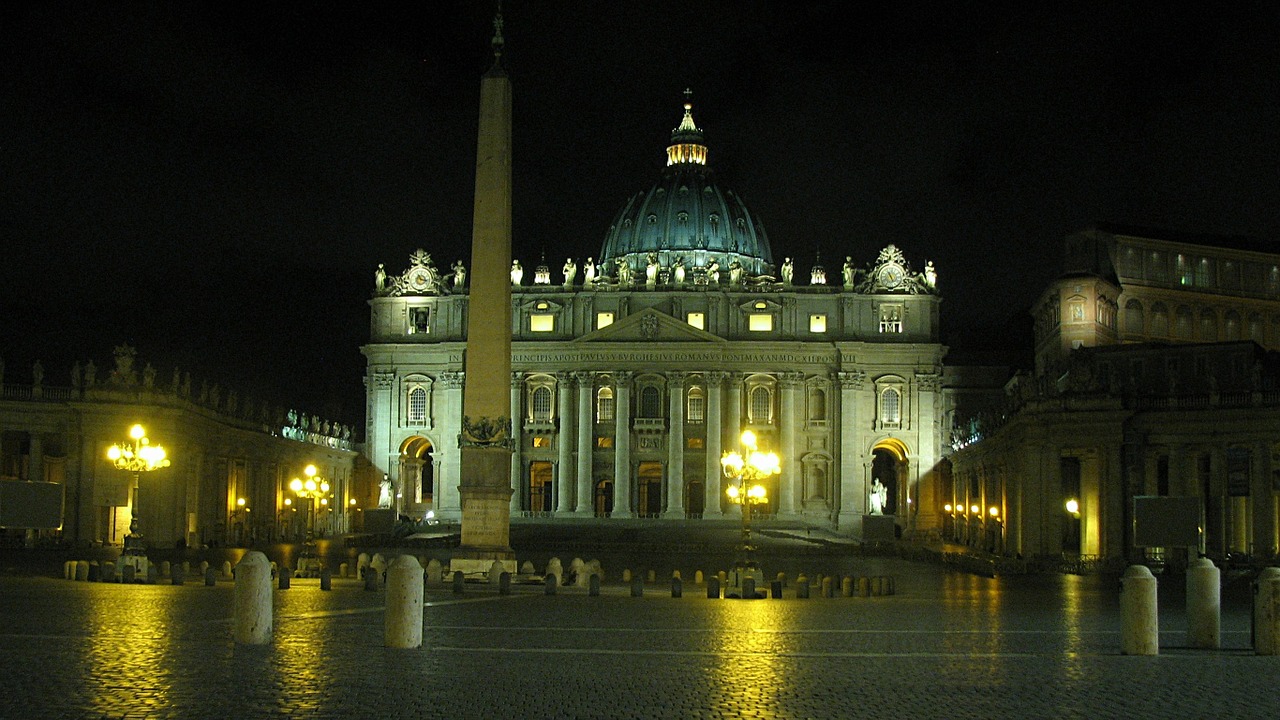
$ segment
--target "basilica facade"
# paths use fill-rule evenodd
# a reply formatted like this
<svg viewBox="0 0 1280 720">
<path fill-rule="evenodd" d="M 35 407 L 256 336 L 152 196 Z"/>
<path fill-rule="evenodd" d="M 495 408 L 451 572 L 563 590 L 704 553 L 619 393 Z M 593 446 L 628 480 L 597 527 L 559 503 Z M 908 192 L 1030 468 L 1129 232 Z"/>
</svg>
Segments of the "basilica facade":
<svg viewBox="0 0 1280 720">
<path fill-rule="evenodd" d="M 570 258 L 555 272 L 544 259 L 529 269 L 517 259 L 512 264 L 510 412 L 514 443 L 510 472 L 512 517 L 629 518 L 696 523 L 732 514 L 720 461 L 747 429 L 781 458 L 781 473 L 768 479 L 764 515 L 860 534 L 868 513 L 892 517 L 900 532 L 936 532 L 942 520 L 937 488 L 950 426 L 944 386 L 936 269 L 892 245 L 850 254 L 829 274 L 820 264 L 798 272 L 792 257 L 777 263 L 762 223 L 711 171 L 705 139 L 688 103 L 667 149 L 667 166 L 658 182 L 627 200 L 606 230 L 598 257 Z M 401 514 L 459 517 L 459 453 L 468 323 L 484 322 L 486 309 L 470 305 L 465 266 L 450 256 L 437 264 L 432 249 L 417 249 L 402 268 L 379 266 L 370 305 L 370 341 L 361 349 L 367 359 L 366 454 L 394 489 Z M 872 499 L 877 480 L 886 490 Z"/>
</svg>

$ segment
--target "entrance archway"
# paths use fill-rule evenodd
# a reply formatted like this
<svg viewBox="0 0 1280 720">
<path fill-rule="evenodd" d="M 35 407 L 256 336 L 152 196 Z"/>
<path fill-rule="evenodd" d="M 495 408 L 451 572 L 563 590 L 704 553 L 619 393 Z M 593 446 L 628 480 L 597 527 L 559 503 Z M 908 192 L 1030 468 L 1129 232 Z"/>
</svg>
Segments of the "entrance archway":
<svg viewBox="0 0 1280 720">
<path fill-rule="evenodd" d="M 640 515 L 657 517 L 662 511 L 662 494 L 663 466 L 661 462 L 652 461 L 640 462 L 637 471 L 638 508 Z"/>
<path fill-rule="evenodd" d="M 433 503 L 434 485 L 434 470 L 433 445 L 429 439 L 421 436 L 412 436 L 402 443 L 400 449 L 400 491 L 409 505 L 426 505 Z M 419 508 L 407 508 L 413 510 Z"/>
<path fill-rule="evenodd" d="M 875 499 L 869 496 L 873 493 L 877 481 L 884 487 L 882 513 L 886 515 L 905 515 L 908 503 L 909 489 L 907 479 L 908 456 L 906 447 L 901 441 L 894 438 L 887 438 L 877 443 L 872 450 L 872 468 L 870 484 L 868 488 L 868 509 L 873 509 Z"/>
<path fill-rule="evenodd" d="M 594 514 L 599 517 L 603 517 L 607 516 L 612 512 L 613 506 L 613 481 L 605 478 L 596 482 L 593 501 Z"/>
<path fill-rule="evenodd" d="M 528 502 L 528 510 L 535 513 L 550 512 L 553 508 L 553 470 L 551 462 L 543 461 L 530 462 L 529 473 Z"/>
</svg>

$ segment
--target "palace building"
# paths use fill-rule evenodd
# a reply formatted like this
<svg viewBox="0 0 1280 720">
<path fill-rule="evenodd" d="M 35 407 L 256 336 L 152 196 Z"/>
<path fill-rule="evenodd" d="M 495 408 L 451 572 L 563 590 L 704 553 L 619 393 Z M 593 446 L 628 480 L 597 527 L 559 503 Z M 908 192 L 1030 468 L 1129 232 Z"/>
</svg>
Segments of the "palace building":
<svg viewBox="0 0 1280 720">
<path fill-rule="evenodd" d="M 512 264 L 512 363 L 510 405 L 515 445 L 511 466 L 511 517 L 632 518 L 696 522 L 732 513 L 721 479 L 721 457 L 747 428 L 782 459 L 781 473 L 770 480 L 764 514 L 858 534 L 868 513 L 892 516 L 901 531 L 933 532 L 941 527 L 936 476 L 951 434 L 944 388 L 936 270 L 894 246 L 852 249 L 831 275 L 819 264 L 799 274 L 791 257 L 776 258 L 761 220 L 711 172 L 709 148 L 687 102 L 667 150 L 667 167 L 655 184 L 627 200 L 604 230 L 599 256 L 567 259 L 557 273 L 542 259 L 529 273 L 517 258 Z M 361 349 L 367 358 L 366 452 L 371 463 L 395 487 L 401 514 L 459 517 L 459 451 L 468 321 L 487 311 L 470 305 L 465 267 L 460 260 L 447 269 L 435 262 L 432 249 L 417 249 L 398 273 L 379 265 L 370 306 L 370 342 Z M 873 504 L 870 491 L 878 479 L 887 490 Z"/>
</svg>

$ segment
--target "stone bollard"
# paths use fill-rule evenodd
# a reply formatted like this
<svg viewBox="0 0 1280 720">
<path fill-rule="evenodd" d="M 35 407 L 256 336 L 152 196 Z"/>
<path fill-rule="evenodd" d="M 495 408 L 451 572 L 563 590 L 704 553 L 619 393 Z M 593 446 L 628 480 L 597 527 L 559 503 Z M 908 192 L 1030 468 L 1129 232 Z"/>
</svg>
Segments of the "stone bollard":
<svg viewBox="0 0 1280 720">
<path fill-rule="evenodd" d="M 279 589 L 283 590 L 290 589 L 293 570 L 286 565 L 281 567 L 279 573 Z"/>
<path fill-rule="evenodd" d="M 1190 647 L 1204 649 L 1220 649 L 1220 571 L 1209 558 L 1199 558 L 1191 562 L 1187 570 L 1187 642 Z"/>
<path fill-rule="evenodd" d="M 511 573 L 505 571 L 500 573 L 498 581 L 498 589 L 500 595 L 511 595 Z"/>
<path fill-rule="evenodd" d="M 205 573 L 209 567 L 209 563 L 206 561 L 201 561 L 199 566 L 201 575 Z"/>
<path fill-rule="evenodd" d="M 172 585 L 179 586 L 184 585 L 185 581 L 185 573 L 181 565 L 172 565 L 170 576 Z"/>
<path fill-rule="evenodd" d="M 370 567 L 374 569 L 377 573 L 380 586 L 385 584 L 385 573 L 389 564 L 382 554 L 375 554 L 370 561 Z"/>
<path fill-rule="evenodd" d="M 159 569 L 159 577 L 167 577 L 171 578 L 172 569 L 172 565 L 170 561 L 161 561 Z"/>
<path fill-rule="evenodd" d="M 544 591 L 546 595 L 556 595 L 558 584 L 557 578 L 554 574 L 549 574 L 544 577 Z"/>
<path fill-rule="evenodd" d="M 584 565 L 583 569 L 578 572 L 575 576 L 575 585 L 578 587 L 587 587 L 589 583 L 589 579 L 594 573 L 593 569 L 588 565 Z"/>
<path fill-rule="evenodd" d="M 158 568 L 156 564 L 148 563 L 146 578 L 146 583 L 153 585 L 157 583 L 158 579 Z"/>
<path fill-rule="evenodd" d="M 122 583 L 132 583 L 135 581 L 136 573 L 136 567 L 132 564 L 125 564 L 122 570 Z"/>
<path fill-rule="evenodd" d="M 706 585 L 707 599 L 720 599 L 721 595 L 720 590 L 721 587 L 719 578 L 715 576 L 711 576 L 708 580 Z"/>
<path fill-rule="evenodd" d="M 1147 566 L 1133 565 L 1126 570 L 1121 582 L 1120 598 L 1122 622 L 1122 654 L 1157 656 L 1159 643 L 1157 600 L 1157 581 Z"/>
<path fill-rule="evenodd" d="M 563 580 L 563 569 L 561 561 L 558 557 L 551 557 L 547 564 L 545 575 L 554 575 L 558 584 Z"/>
<path fill-rule="evenodd" d="M 569 567 L 568 576 L 572 578 L 575 585 L 580 587 L 585 586 L 585 578 L 583 577 L 585 569 L 585 563 L 580 557 L 576 557 L 571 560 Z"/>
<path fill-rule="evenodd" d="M 800 574 L 796 580 L 796 595 L 797 599 L 809 599 L 810 591 L 809 581 L 806 575 Z"/>
<path fill-rule="evenodd" d="M 442 563 L 437 559 L 432 558 L 427 564 L 425 574 L 426 582 L 432 586 L 442 584 L 443 580 L 443 570 Z"/>
<path fill-rule="evenodd" d="M 74 581 L 75 577 L 75 573 L 76 561 L 70 560 L 64 562 L 64 580 Z"/>
<path fill-rule="evenodd" d="M 721 586 L 725 586 L 728 576 L 727 571 L 721 570 L 716 575 Z"/>
<path fill-rule="evenodd" d="M 536 574 L 535 568 L 532 562 L 526 559 L 520 566 L 520 575 L 531 576 Z"/>
<path fill-rule="evenodd" d="M 624 569 L 622 576 L 622 581 L 625 583 L 630 583 L 632 579 L 632 573 L 630 569 Z"/>
<path fill-rule="evenodd" d="M 377 591 L 379 588 L 379 575 L 375 569 L 371 566 L 366 566 L 363 570 L 363 589 L 366 591 Z"/>
<path fill-rule="evenodd" d="M 858 595 L 863 598 L 870 597 L 871 593 L 870 582 L 870 578 L 864 576 L 860 576 L 857 581 L 858 591 Z"/>
<path fill-rule="evenodd" d="M 320 590 L 325 591 L 331 591 L 332 587 L 332 573 L 327 566 L 320 569 L 319 577 L 320 585 Z"/>
<path fill-rule="evenodd" d="M 647 582 L 650 584 L 656 584 L 656 571 L 650 569 L 647 574 Z"/>
<path fill-rule="evenodd" d="M 638 576 L 633 577 L 630 585 L 631 593 L 631 597 L 642 597 L 644 585 L 641 577 L 637 575 Z"/>
<path fill-rule="evenodd" d="M 100 582 L 101 578 L 101 567 L 98 561 L 90 561 L 88 571 L 87 580 L 91 582 Z"/>
<path fill-rule="evenodd" d="M 850 576 L 846 576 L 842 578 L 841 585 L 841 595 L 844 597 L 852 597 L 854 590 L 854 579 Z"/>
<path fill-rule="evenodd" d="M 598 597 L 600 594 L 600 587 L 601 579 L 599 574 L 592 572 L 589 576 L 589 596 L 594 597 Z"/>
<path fill-rule="evenodd" d="M 771 584 L 771 597 L 774 599 L 782 599 L 783 595 L 783 581 L 779 580 L 774 580 Z"/>
<path fill-rule="evenodd" d="M 232 577 L 233 573 L 232 563 L 228 560 L 223 562 L 221 571 L 222 573 L 222 577 L 226 579 L 230 579 Z"/>
<path fill-rule="evenodd" d="M 344 578 L 348 577 L 349 568 L 349 564 L 345 562 L 339 564 L 339 577 Z"/>
<path fill-rule="evenodd" d="M 215 571 L 211 568 L 206 568 L 204 572 L 204 582 L 205 586 L 212 587 L 216 585 L 217 577 Z M 270 570 L 268 565 L 268 567 L 268 573 Z"/>
<path fill-rule="evenodd" d="M 265 644 L 270 642 L 273 626 L 271 576 L 269 563 L 265 555 L 258 551 L 249 551 L 240 561 L 236 567 L 234 599 L 234 641 L 241 644 Z"/>
<path fill-rule="evenodd" d="M 695 573 L 695 584 L 700 586 L 704 584 L 704 574 L 702 570 L 697 570 Z"/>
<path fill-rule="evenodd" d="M 493 585 L 499 584 L 501 575 L 505 572 L 503 563 L 499 561 L 495 560 L 491 564 L 486 574 L 486 577 L 488 584 Z"/>
<path fill-rule="evenodd" d="M 781 583 L 785 587 L 787 582 L 786 573 L 784 572 L 780 572 L 776 574 L 775 580 Z"/>
<path fill-rule="evenodd" d="M 824 598 L 829 598 L 833 597 L 833 589 L 832 578 L 828 576 L 821 577 L 821 596 Z"/>
<path fill-rule="evenodd" d="M 673 598 L 682 598 L 682 585 L 683 587 L 682 579 L 677 575 L 671 579 L 671 594 Z"/>
<path fill-rule="evenodd" d="M 88 561 L 81 560 L 79 561 L 75 561 L 75 570 L 74 579 L 77 581 L 88 581 L 89 565 Z"/>
<path fill-rule="evenodd" d="M 189 561 L 184 560 L 181 564 L 182 570 L 183 568 L 184 575 L 191 575 L 191 566 Z"/>
<path fill-rule="evenodd" d="M 356 573 L 357 578 L 362 579 L 365 577 L 364 569 L 370 565 L 370 556 L 366 553 L 360 553 L 357 558 Z"/>
<path fill-rule="evenodd" d="M 465 578 L 464 573 L 460 570 L 452 572 L 452 592 L 455 594 L 464 594 Z"/>
<path fill-rule="evenodd" d="M 102 565 L 101 570 L 102 574 L 101 581 L 108 583 L 117 582 L 116 572 L 117 568 L 115 563 L 107 562 Z"/>
<path fill-rule="evenodd" d="M 746 577 L 742 579 L 741 594 L 742 599 L 756 599 L 755 579 L 752 577 Z"/>
<path fill-rule="evenodd" d="M 408 554 L 395 557 L 387 568 L 386 587 L 385 646 L 391 648 L 419 648 L 422 643 L 424 617 L 423 613 L 424 571 L 417 558 Z"/>
<path fill-rule="evenodd" d="M 875 576 L 870 579 L 871 594 L 878 597 L 884 594 L 883 589 L 883 576 Z"/>
<path fill-rule="evenodd" d="M 672 578 L 677 578 L 682 579 L 682 575 L 680 570 L 677 569 L 672 571 Z"/>
<path fill-rule="evenodd" d="M 1253 646 L 1257 655 L 1280 656 L 1280 568 L 1268 567 L 1263 569 L 1254 583 L 1253 632 Z"/>
</svg>

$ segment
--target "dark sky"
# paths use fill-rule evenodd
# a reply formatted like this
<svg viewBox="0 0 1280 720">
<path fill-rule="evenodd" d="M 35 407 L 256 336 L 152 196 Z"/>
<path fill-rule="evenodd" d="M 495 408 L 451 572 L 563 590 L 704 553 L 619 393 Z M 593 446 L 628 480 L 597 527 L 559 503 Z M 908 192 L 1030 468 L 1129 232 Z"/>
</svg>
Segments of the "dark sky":
<svg viewBox="0 0 1280 720">
<path fill-rule="evenodd" d="M 817 251 L 832 265 L 845 254 L 865 263 L 892 242 L 918 267 L 931 258 L 939 269 L 947 343 L 970 347 L 1019 318 L 1059 265 L 1062 237 L 1097 220 L 1201 233 L 1280 239 L 1280 5 L 1259 2 L 1176 12 L 1170 3 L 1017 3 L 1003 9 L 988 3 L 506 2 L 505 56 L 515 96 L 515 253 L 531 268 L 544 248 L 557 271 L 565 255 L 597 255 L 608 224 L 627 198 L 656 180 L 688 86 L 721 184 L 736 191 L 766 226 L 776 257 L 792 255 L 805 273 Z M 175 363 L 201 377 L 348 422 L 361 422 L 368 294 L 377 262 L 398 273 L 419 246 L 444 265 L 469 254 L 478 79 L 489 64 L 490 3 L 234 3 L 222 2 L 4 3 L 0 18 L 0 346 L 8 382 L 29 382 L 31 360 L 43 360 L 47 383 L 66 384 L 74 359 L 107 365 L 114 345 L 127 341 L 167 379 Z"/>
</svg>

